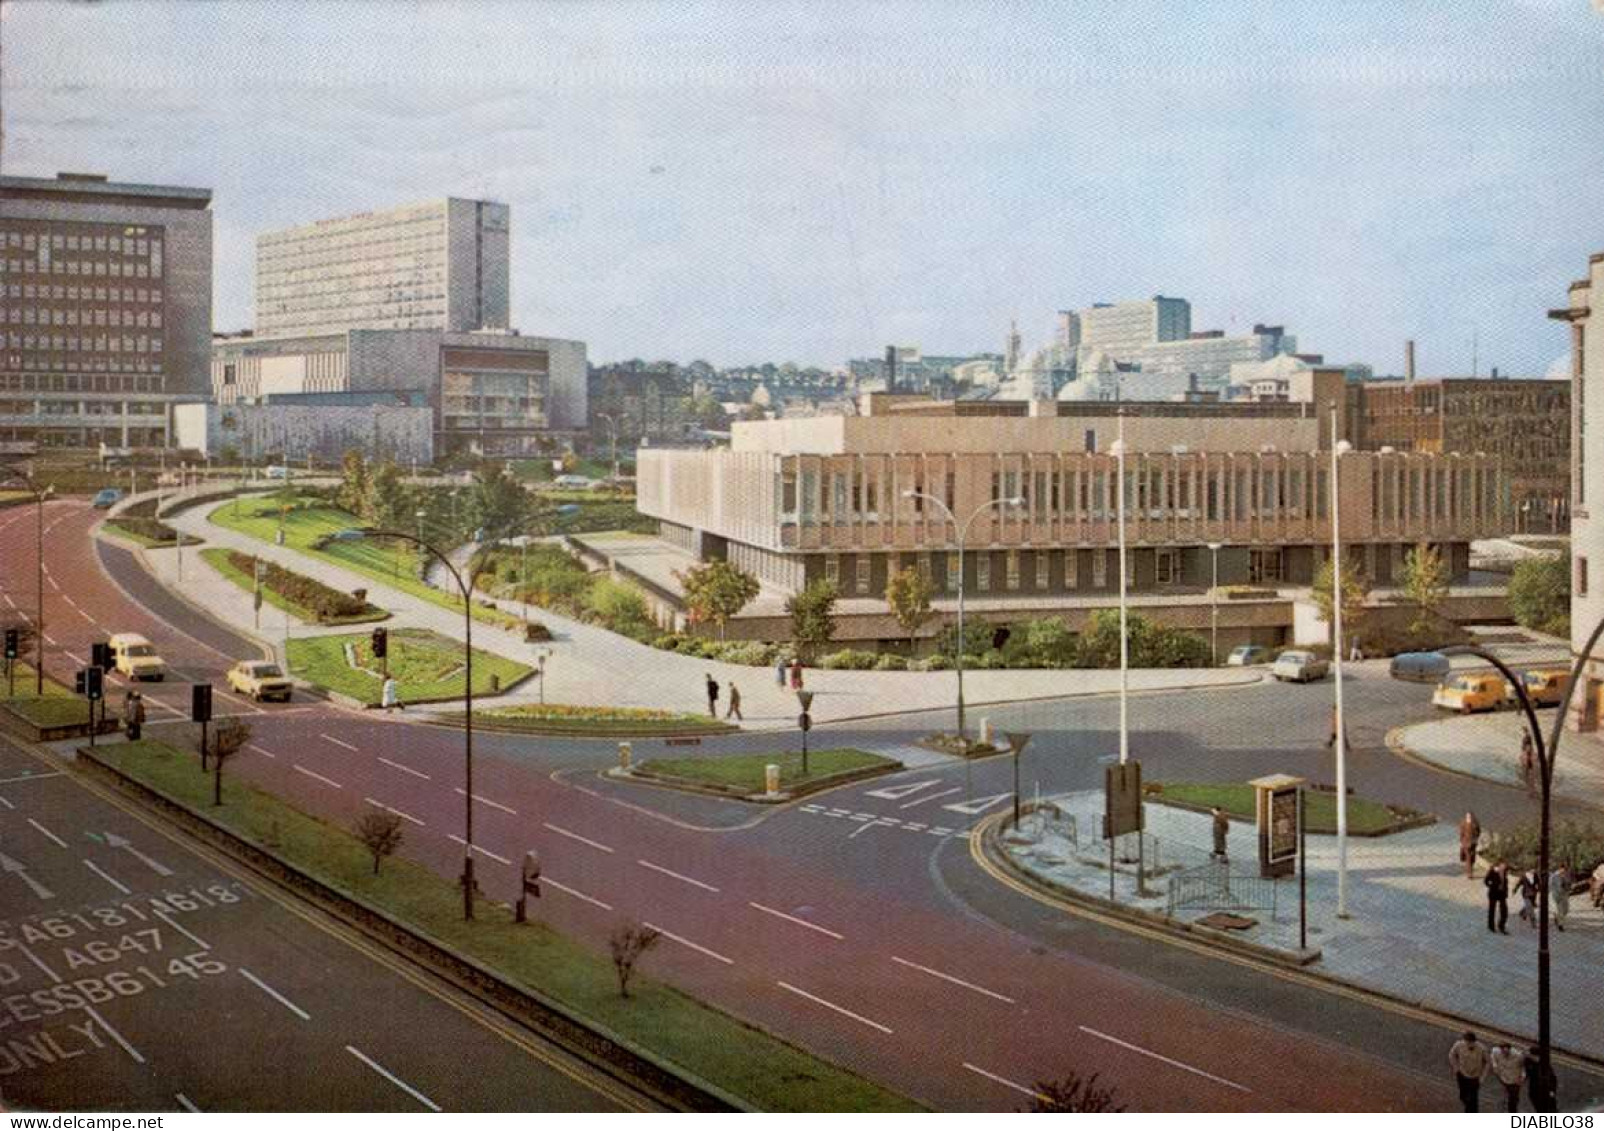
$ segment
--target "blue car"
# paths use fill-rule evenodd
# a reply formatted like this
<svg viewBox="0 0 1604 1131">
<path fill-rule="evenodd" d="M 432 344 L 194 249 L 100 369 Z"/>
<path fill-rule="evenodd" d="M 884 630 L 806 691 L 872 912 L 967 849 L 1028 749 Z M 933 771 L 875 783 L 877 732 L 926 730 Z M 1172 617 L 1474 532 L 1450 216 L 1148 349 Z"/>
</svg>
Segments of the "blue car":
<svg viewBox="0 0 1604 1131">
<path fill-rule="evenodd" d="M 101 490 L 93 497 L 92 506 L 98 509 L 107 509 L 113 506 L 123 498 L 123 494 L 119 488 L 106 488 Z"/>
</svg>

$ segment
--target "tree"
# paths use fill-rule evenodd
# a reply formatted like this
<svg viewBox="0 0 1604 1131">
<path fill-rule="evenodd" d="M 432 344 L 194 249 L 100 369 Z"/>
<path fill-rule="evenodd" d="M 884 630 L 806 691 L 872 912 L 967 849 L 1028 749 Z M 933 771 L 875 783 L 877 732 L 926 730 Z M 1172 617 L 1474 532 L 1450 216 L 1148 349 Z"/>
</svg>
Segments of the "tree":
<svg viewBox="0 0 1604 1131">
<path fill-rule="evenodd" d="M 638 959 L 658 943 L 662 933 L 655 928 L 633 921 L 625 921 L 616 927 L 609 940 L 610 952 L 617 976 L 621 997 L 629 998 L 628 986 Z"/>
<path fill-rule="evenodd" d="M 1062 667 L 1072 662 L 1075 649 L 1075 637 L 1067 623 L 1061 617 L 1044 617 L 1028 621 L 1024 627 L 1025 642 L 1033 662 L 1044 667 Z"/>
<path fill-rule="evenodd" d="M 403 840 L 403 820 L 396 814 L 386 811 L 369 811 L 359 819 L 355 827 L 355 835 L 373 857 L 373 875 L 379 875 L 382 860 L 397 851 Z"/>
<path fill-rule="evenodd" d="M 1448 597 L 1450 576 L 1447 564 L 1438 550 L 1430 545 L 1422 543 L 1409 551 L 1405 559 L 1401 584 L 1404 594 L 1418 608 L 1410 626 L 1411 633 L 1422 633 L 1429 628 L 1438 606 Z"/>
<path fill-rule="evenodd" d="M 344 455 L 342 465 L 342 478 L 337 497 L 340 506 L 354 515 L 363 516 L 369 514 L 371 484 L 365 456 L 359 449 L 349 449 Z"/>
<path fill-rule="evenodd" d="M 384 529 L 406 529 L 412 509 L 406 489 L 403 484 L 400 470 L 393 461 L 387 460 L 372 474 L 368 502 L 368 516 L 375 525 Z"/>
<path fill-rule="evenodd" d="M 1356 633 L 1365 615 L 1365 606 L 1370 590 L 1370 581 L 1362 572 L 1351 556 L 1343 562 L 1342 605 L 1341 610 L 1345 633 Z M 1328 559 L 1317 573 L 1311 593 L 1318 607 L 1320 619 L 1331 624 L 1333 617 L 1333 563 Z"/>
<path fill-rule="evenodd" d="M 793 637 L 800 649 L 809 659 L 832 641 L 835 628 L 833 611 L 838 595 L 837 584 L 826 579 L 817 579 L 786 600 L 786 610 L 791 619 Z"/>
<path fill-rule="evenodd" d="M 720 640 L 724 639 L 728 621 L 759 595 L 760 585 L 756 577 L 725 560 L 713 560 L 674 575 L 683 586 L 685 603 L 693 623 L 706 621 L 718 625 Z"/>
<path fill-rule="evenodd" d="M 224 763 L 242 750 L 252 737 L 252 727 L 238 718 L 223 719 L 215 728 L 211 742 L 212 748 L 211 753 L 214 778 L 214 806 L 222 805 L 222 776 Z"/>
<path fill-rule="evenodd" d="M 1098 1086 L 1098 1072 L 1084 1078 L 1074 1071 L 1057 1081 L 1038 1081 L 1034 1090 L 1036 1094 L 1030 1107 L 1026 1110 L 1030 1112 L 1119 1113 L 1126 1111 L 1125 1105 L 1118 1102 L 1116 1090 L 1111 1086 Z"/>
<path fill-rule="evenodd" d="M 475 526 L 488 532 L 493 536 L 509 532 L 521 526 L 531 512 L 531 496 L 516 479 L 508 474 L 502 462 L 486 460 L 476 471 L 469 501 L 469 513 Z"/>
<path fill-rule="evenodd" d="M 1518 563 L 1512 572 L 1508 588 L 1508 599 L 1512 613 L 1518 624 L 1546 633 L 1566 637 L 1570 636 L 1570 564 L 1568 555 L 1560 554 L 1527 559 Z"/>
<path fill-rule="evenodd" d="M 911 647 L 914 643 L 918 630 L 933 614 L 931 599 L 935 588 L 929 577 L 912 567 L 905 567 L 889 578 L 885 594 L 885 599 L 894 617 L 909 637 Z"/>
</svg>

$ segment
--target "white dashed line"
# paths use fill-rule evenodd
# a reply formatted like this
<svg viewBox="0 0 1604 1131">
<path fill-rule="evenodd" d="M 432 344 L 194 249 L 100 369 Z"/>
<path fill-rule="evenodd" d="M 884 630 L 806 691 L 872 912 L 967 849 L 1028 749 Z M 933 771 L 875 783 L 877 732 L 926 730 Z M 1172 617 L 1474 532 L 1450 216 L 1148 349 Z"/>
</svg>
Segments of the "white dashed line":
<svg viewBox="0 0 1604 1131">
<path fill-rule="evenodd" d="M 239 974 L 304 1021 L 310 1021 L 310 1015 L 260 979 L 248 970 L 242 967 L 237 967 Z"/>
<path fill-rule="evenodd" d="M 1086 1026 L 1077 1026 L 1080 1031 L 1126 1049 L 1162 1062 L 1233 1089 L 1246 1093 L 1252 1092 L 1247 1087 L 1192 1066 L 1138 1046 Z"/>
<path fill-rule="evenodd" d="M 247 744 L 247 749 L 271 759 L 276 759 L 277 755 L 257 744 Z"/>
<path fill-rule="evenodd" d="M 319 736 L 329 742 L 350 751 L 355 752 L 359 751 L 357 747 L 349 743 L 325 733 L 320 732 Z"/>
<path fill-rule="evenodd" d="M 104 871 L 87 858 L 82 860 L 87 868 L 116 888 L 123 894 L 131 894 L 131 889 Z"/>
<path fill-rule="evenodd" d="M 424 1094 L 391 1073 L 365 1054 L 353 1046 L 347 1045 L 346 1050 L 360 1060 L 374 1071 L 411 1096 L 421 1104 L 434 1112 L 440 1112 L 442 1109 Z"/>
<path fill-rule="evenodd" d="M 611 905 L 552 879 L 548 876 L 542 876 L 542 882 L 569 895 L 607 911 L 614 910 Z"/>
<path fill-rule="evenodd" d="M 309 777 L 313 778 L 338 789 L 343 787 L 341 784 L 313 771 L 309 770 L 297 763 L 292 765 L 293 769 Z"/>
<path fill-rule="evenodd" d="M 210 944 L 181 926 L 169 916 L 160 910 L 153 910 L 153 913 L 172 929 L 190 939 L 204 950 L 211 950 Z"/>
<path fill-rule="evenodd" d="M 477 794 L 474 794 L 472 800 L 492 808 L 500 810 L 516 817 L 517 811 L 505 805 Z M 460 795 L 465 795 L 465 791 L 459 787 L 454 787 L 454 791 Z"/>
<path fill-rule="evenodd" d="M 904 809 L 916 806 L 935 799 L 963 791 L 961 786 L 925 796 L 916 800 L 908 802 L 898 806 L 899 809 Z"/>
<path fill-rule="evenodd" d="M 201 1109 L 196 1106 L 184 1093 L 175 1093 L 175 1098 L 186 1111 L 193 1113 L 200 1113 Z"/>
<path fill-rule="evenodd" d="M 420 819 L 405 812 L 370 797 L 364 797 L 365 802 L 395 815 L 420 827 L 426 827 L 426 823 Z"/>
<path fill-rule="evenodd" d="M 561 827 L 545 822 L 543 826 L 554 832 L 610 854 L 614 852 L 613 848 Z"/>
<path fill-rule="evenodd" d="M 993 991 L 943 972 L 893 955 L 891 960 L 902 965 L 1009 1004 L 1016 1004 L 1015 999 Z"/>
<path fill-rule="evenodd" d="M 472 847 L 472 852 L 479 854 L 496 861 L 504 865 L 511 866 L 513 862 L 477 844 Z M 464 839 L 453 834 L 447 834 L 447 838 L 462 846 L 466 844 Z"/>
<path fill-rule="evenodd" d="M 733 960 L 712 950 L 648 922 L 643 922 L 643 926 L 650 928 L 678 943 L 728 965 L 734 965 Z"/>
<path fill-rule="evenodd" d="M 819 925 L 764 905 L 749 900 L 749 906 L 760 911 L 810 929 L 838 940 L 844 940 L 844 936 Z"/>
<path fill-rule="evenodd" d="M 717 894 L 721 890 L 714 886 L 643 859 L 638 859 L 637 863 L 647 868 L 661 873 L 686 883 Z"/>
<path fill-rule="evenodd" d="M 67 848 L 67 844 L 61 838 L 31 817 L 27 819 L 33 827 L 50 840 L 60 847 Z"/>
<path fill-rule="evenodd" d="M 424 780 L 432 780 L 431 776 L 423 772 L 379 755 L 378 761 L 393 768 Z"/>
<path fill-rule="evenodd" d="M 1035 1090 L 988 1071 L 968 1062 L 963 1062 L 963 1068 L 1020 1093 L 1030 1097 L 1047 1101 L 1048 1098 Z"/>
<path fill-rule="evenodd" d="M 893 1034 L 893 1030 L 889 1027 L 801 989 L 783 981 L 776 982 L 782 988 L 888 1035 Z"/>
<path fill-rule="evenodd" d="M 93 1006 L 83 1005 L 83 1010 L 89 1016 L 110 1036 L 114 1039 L 135 1062 L 141 1064 L 145 1063 L 145 1058 L 114 1028 L 103 1018 Z"/>
</svg>

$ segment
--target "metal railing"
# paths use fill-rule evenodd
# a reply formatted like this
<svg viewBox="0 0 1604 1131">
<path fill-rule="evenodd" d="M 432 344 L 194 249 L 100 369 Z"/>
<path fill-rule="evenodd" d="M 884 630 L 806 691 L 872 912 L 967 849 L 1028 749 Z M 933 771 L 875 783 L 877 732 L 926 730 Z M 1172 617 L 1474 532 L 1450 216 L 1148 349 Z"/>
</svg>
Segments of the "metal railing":
<svg viewBox="0 0 1604 1131">
<path fill-rule="evenodd" d="M 1179 910 L 1270 910 L 1272 922 L 1277 917 L 1279 888 L 1277 881 L 1255 874 L 1233 873 L 1229 861 L 1214 860 L 1204 865 L 1177 872 L 1169 877 L 1168 888 L 1167 913 L 1172 916 Z"/>
</svg>

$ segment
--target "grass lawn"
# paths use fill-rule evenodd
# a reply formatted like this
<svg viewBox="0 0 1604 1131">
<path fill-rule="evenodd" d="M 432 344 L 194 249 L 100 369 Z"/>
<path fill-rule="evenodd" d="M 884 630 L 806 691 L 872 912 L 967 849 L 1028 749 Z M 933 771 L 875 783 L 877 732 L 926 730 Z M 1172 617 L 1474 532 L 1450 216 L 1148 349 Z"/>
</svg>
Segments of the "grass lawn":
<svg viewBox="0 0 1604 1131">
<path fill-rule="evenodd" d="M 12 681 L 8 678 L 0 678 L 0 702 L 34 725 L 40 727 L 50 727 L 82 724 L 87 726 L 88 710 L 86 702 L 67 687 L 47 677 L 43 685 L 44 693 L 42 697 L 35 695 L 36 681 L 34 667 L 20 661 L 15 661 L 15 698 L 10 695 Z"/>
<path fill-rule="evenodd" d="M 389 673 L 396 679 L 401 703 L 445 700 L 462 697 L 465 687 L 462 644 L 428 630 L 402 629 L 388 632 Z M 289 660 L 291 672 L 317 685 L 373 705 L 379 704 L 383 681 L 378 673 L 381 663 L 370 656 L 370 634 L 358 633 L 290 639 Z M 474 653 L 474 694 L 490 694 L 491 676 L 497 676 L 503 689 L 532 672 L 531 667 L 476 649 Z M 345 658 L 344 644 L 353 644 L 361 669 L 351 667 Z"/>
<path fill-rule="evenodd" d="M 704 734 L 736 730 L 733 726 L 705 716 L 642 708 L 556 704 L 522 704 L 473 712 L 476 721 L 498 729 L 545 733 L 555 732 L 608 736 L 647 737 L 657 735 Z"/>
<path fill-rule="evenodd" d="M 389 587 L 460 612 L 461 602 L 418 579 L 418 551 L 408 543 L 396 548 L 383 540 L 363 539 L 333 543 L 322 549 L 312 549 L 312 543 L 322 537 L 363 525 L 363 521 L 343 510 L 320 503 L 293 508 L 284 520 L 285 545 L 307 556 L 341 566 Z M 271 544 L 275 543 L 280 520 L 280 502 L 258 497 L 226 502 L 212 509 L 207 516 L 212 523 Z M 471 612 L 476 620 L 507 626 L 517 619 L 500 611 L 475 605 Z"/>
<path fill-rule="evenodd" d="M 368 612 L 350 617 L 320 618 L 311 610 L 284 597 L 275 590 L 264 584 L 262 591 L 264 603 L 285 611 L 307 623 L 336 624 L 359 624 L 387 619 L 389 613 L 371 604 Z M 202 558 L 221 575 L 248 593 L 255 590 L 255 579 L 234 565 L 229 558 L 230 550 L 222 548 L 212 548 L 201 551 Z"/>
<path fill-rule="evenodd" d="M 1254 820 L 1254 788 L 1245 784 L 1208 784 L 1163 782 L 1160 797 L 1204 807 L 1219 806 L 1232 816 L 1250 820 Z M 1397 824 L 1401 818 L 1383 804 L 1351 795 L 1347 806 L 1349 831 L 1358 834 L 1377 833 Z M 1305 793 L 1305 818 L 1311 833 L 1334 833 L 1336 829 L 1335 794 L 1311 790 Z"/>
<path fill-rule="evenodd" d="M 540 993 L 767 1111 L 859 1111 L 920 1110 L 910 1100 L 767 1034 L 649 977 L 654 956 L 647 954 L 625 1000 L 619 996 L 610 958 L 540 924 L 515 925 L 508 907 L 484 900 L 473 923 L 464 923 L 459 886 L 402 857 L 387 860 L 375 878 L 371 858 L 348 831 L 309 816 L 280 799 L 224 775 L 224 806 L 211 806 L 211 777 L 200 772 L 193 755 L 158 742 L 143 741 L 102 748 L 98 756 L 172 799 L 198 811 L 336 889 L 375 906 L 423 931 L 448 949 L 499 971 L 507 980 Z"/>
<path fill-rule="evenodd" d="M 802 775 L 800 751 L 719 757 L 711 756 L 670 759 L 655 759 L 642 763 L 640 768 L 647 772 L 723 787 L 761 791 L 765 784 L 765 766 L 776 763 L 780 768 L 781 789 L 811 783 L 860 769 L 896 765 L 895 760 L 852 748 L 810 750 L 807 776 Z"/>
</svg>

